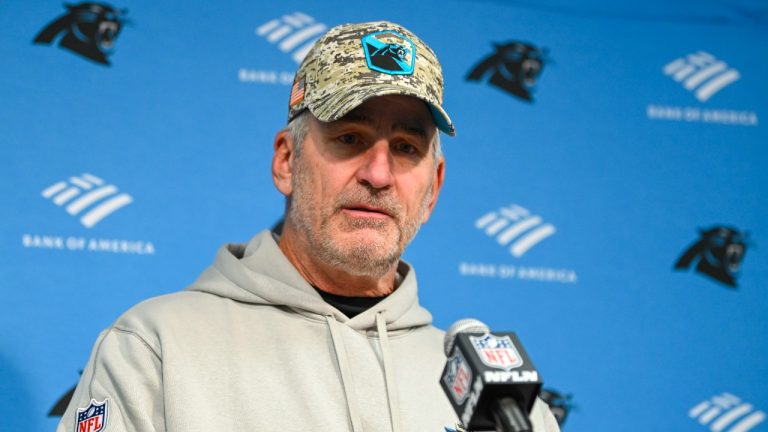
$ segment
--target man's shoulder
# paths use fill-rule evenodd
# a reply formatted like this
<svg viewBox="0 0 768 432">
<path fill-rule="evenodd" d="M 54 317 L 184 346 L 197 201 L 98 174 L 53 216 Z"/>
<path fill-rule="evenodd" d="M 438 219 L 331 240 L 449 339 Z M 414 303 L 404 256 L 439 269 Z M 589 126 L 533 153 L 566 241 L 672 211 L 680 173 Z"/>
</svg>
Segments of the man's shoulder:
<svg viewBox="0 0 768 432">
<path fill-rule="evenodd" d="M 196 308 L 214 301 L 220 298 L 209 293 L 187 290 L 180 291 L 148 298 L 138 303 L 126 311 L 125 316 L 140 315 L 162 313 L 173 311 L 181 311 L 188 308 Z"/>
<path fill-rule="evenodd" d="M 116 320 L 112 327 L 118 329 L 146 334 L 154 333 L 159 329 L 176 322 L 183 322 L 195 319 L 208 315 L 226 299 L 204 292 L 190 291 L 186 290 L 149 298 L 131 307 Z"/>
</svg>

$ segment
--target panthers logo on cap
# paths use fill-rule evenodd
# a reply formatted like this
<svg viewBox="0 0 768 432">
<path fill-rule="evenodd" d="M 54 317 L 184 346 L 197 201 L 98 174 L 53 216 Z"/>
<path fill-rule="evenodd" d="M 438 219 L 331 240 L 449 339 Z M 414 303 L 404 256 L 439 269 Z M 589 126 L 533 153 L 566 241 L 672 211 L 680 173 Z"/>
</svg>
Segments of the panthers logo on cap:
<svg viewBox="0 0 768 432">
<path fill-rule="evenodd" d="M 415 44 L 407 38 L 399 33 L 390 30 L 386 30 L 368 34 L 362 38 L 362 43 L 368 67 L 372 70 L 392 75 L 409 75 L 413 73 L 415 64 L 416 52 Z"/>
</svg>

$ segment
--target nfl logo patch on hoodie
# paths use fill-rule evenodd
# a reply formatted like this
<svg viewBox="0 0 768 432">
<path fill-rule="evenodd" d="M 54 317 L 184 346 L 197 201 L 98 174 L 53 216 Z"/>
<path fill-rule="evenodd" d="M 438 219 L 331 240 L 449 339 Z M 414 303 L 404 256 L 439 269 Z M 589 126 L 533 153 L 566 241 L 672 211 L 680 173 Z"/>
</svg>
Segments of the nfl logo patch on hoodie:
<svg viewBox="0 0 768 432">
<path fill-rule="evenodd" d="M 108 405 L 108 398 L 101 402 L 91 399 L 90 404 L 84 408 L 78 408 L 76 415 L 77 421 L 75 429 L 75 432 L 97 432 L 104 431 L 107 423 Z"/>
</svg>

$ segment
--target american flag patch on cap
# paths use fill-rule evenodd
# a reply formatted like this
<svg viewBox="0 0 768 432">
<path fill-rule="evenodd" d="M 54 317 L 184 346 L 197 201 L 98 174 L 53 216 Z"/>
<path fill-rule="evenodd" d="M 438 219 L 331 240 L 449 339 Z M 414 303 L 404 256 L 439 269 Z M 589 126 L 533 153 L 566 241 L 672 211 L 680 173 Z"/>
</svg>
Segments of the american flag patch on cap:
<svg viewBox="0 0 768 432">
<path fill-rule="evenodd" d="M 302 78 L 294 82 L 291 91 L 289 103 L 289 107 L 292 107 L 300 102 L 304 99 L 305 90 L 304 79 Z"/>
</svg>

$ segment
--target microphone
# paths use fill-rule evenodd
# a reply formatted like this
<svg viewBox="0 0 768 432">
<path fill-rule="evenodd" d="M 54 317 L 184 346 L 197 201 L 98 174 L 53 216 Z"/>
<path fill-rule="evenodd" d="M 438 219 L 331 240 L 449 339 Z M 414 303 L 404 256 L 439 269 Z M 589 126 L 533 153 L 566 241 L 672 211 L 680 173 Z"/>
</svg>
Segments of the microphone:
<svg viewBox="0 0 768 432">
<path fill-rule="evenodd" d="M 454 323 L 447 331 L 444 341 L 444 349 L 448 359 L 440 380 L 441 385 L 465 428 L 474 431 L 521 432 L 532 432 L 532 426 L 528 417 L 543 383 L 536 369 L 514 333 L 500 333 L 492 334 L 485 324 L 475 319 L 464 319 Z"/>
</svg>

